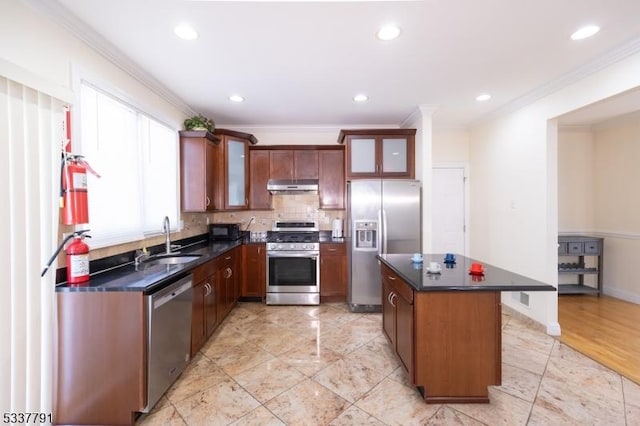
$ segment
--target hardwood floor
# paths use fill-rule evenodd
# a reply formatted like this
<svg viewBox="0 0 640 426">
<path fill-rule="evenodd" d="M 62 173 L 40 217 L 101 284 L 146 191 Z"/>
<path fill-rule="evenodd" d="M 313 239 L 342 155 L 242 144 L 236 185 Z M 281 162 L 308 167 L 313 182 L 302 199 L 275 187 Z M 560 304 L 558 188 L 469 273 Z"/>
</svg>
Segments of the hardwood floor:
<svg viewBox="0 0 640 426">
<path fill-rule="evenodd" d="M 595 360 L 635 382 L 640 384 L 640 305 L 605 296 L 599 298 L 595 296 L 585 295 L 563 295 L 558 297 L 558 315 L 562 333 L 560 341 Z"/>
</svg>

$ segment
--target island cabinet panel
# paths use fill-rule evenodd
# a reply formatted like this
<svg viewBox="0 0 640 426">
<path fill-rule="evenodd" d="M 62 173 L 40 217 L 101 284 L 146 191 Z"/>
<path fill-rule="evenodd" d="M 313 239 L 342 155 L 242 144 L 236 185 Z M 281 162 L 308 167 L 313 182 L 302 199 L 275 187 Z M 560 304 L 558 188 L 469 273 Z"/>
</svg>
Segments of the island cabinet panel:
<svg viewBox="0 0 640 426">
<path fill-rule="evenodd" d="M 414 316 L 413 293 L 392 270 L 383 265 L 382 270 L 383 305 L 383 330 L 392 347 L 399 359 L 409 379 L 413 382 L 414 378 Z"/>
<path fill-rule="evenodd" d="M 500 291 L 461 291 L 456 292 L 415 292 L 415 351 L 416 359 L 414 384 L 423 389 L 423 397 L 428 402 L 438 403 L 489 402 L 487 385 L 501 385 L 501 318 Z"/>
<path fill-rule="evenodd" d="M 142 292 L 58 292 L 57 296 L 58 314 L 58 344 L 56 393 L 53 424 L 104 424 L 115 425 L 134 424 L 134 413 L 143 409 L 146 404 L 146 352 L 144 343 L 147 339 L 146 326 L 146 307 Z"/>
<path fill-rule="evenodd" d="M 419 388 L 425 401 L 429 403 L 451 403 L 488 402 L 488 385 L 501 385 L 501 308 L 499 291 L 417 291 L 383 263 L 381 269 L 383 305 L 383 331 L 402 365 L 410 381 Z"/>
</svg>

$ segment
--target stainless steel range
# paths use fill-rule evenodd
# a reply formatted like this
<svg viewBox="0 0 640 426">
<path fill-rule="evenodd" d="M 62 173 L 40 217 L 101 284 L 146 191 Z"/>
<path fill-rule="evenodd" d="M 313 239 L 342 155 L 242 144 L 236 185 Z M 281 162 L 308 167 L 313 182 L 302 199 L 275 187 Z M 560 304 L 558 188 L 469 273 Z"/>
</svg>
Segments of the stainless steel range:
<svg viewBox="0 0 640 426">
<path fill-rule="evenodd" d="M 272 230 L 267 233 L 266 270 L 267 282 L 266 303 L 274 305 L 318 305 L 320 301 L 320 293 L 319 230 L 317 222 L 293 221 L 275 221 Z"/>
</svg>

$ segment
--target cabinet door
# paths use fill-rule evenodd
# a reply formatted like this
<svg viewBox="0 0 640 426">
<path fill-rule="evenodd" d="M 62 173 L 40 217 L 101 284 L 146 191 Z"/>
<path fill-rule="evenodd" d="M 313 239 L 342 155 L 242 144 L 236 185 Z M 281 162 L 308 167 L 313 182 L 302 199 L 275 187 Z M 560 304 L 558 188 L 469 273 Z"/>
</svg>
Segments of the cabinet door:
<svg viewBox="0 0 640 426">
<path fill-rule="evenodd" d="M 382 281 L 382 299 L 383 321 L 383 331 L 390 343 L 394 352 L 396 348 L 396 339 L 395 316 L 395 309 L 391 302 L 392 290 L 392 286 L 383 276 Z"/>
<path fill-rule="evenodd" d="M 215 273 L 208 277 L 207 286 L 205 287 L 204 300 L 205 309 L 206 327 L 206 334 L 207 338 L 211 336 L 218 324 L 217 306 L 216 297 Z"/>
<path fill-rule="evenodd" d="M 398 293 L 392 300 L 395 305 L 396 317 L 396 351 L 410 380 L 413 382 L 413 354 L 414 350 L 413 335 L 414 337 L 413 328 L 414 321 L 413 314 L 413 305 Z"/>
<path fill-rule="evenodd" d="M 249 159 L 250 192 L 249 201 L 249 205 L 251 210 L 264 209 L 271 209 L 271 195 L 266 189 L 269 176 L 269 151 L 257 150 L 250 150 Z"/>
<path fill-rule="evenodd" d="M 269 179 L 293 179 L 294 163 L 294 150 L 272 150 L 270 153 L 270 166 Z"/>
<path fill-rule="evenodd" d="M 242 297 L 257 297 L 264 298 L 266 291 L 266 259 L 265 244 L 245 244 L 243 247 L 243 263 L 244 261 L 243 274 Z"/>
<path fill-rule="evenodd" d="M 407 173 L 408 169 L 407 159 L 408 149 L 408 142 L 406 138 L 398 137 L 384 137 L 381 139 L 382 149 L 382 174 L 397 173 Z"/>
<path fill-rule="evenodd" d="M 318 179 L 318 151 L 314 150 L 294 150 L 294 179 Z"/>
<path fill-rule="evenodd" d="M 222 206 L 218 206 L 215 192 L 216 190 L 216 175 L 215 171 L 216 157 L 218 153 L 219 146 L 207 140 L 205 152 L 206 163 L 205 176 L 205 210 L 209 211 L 218 209 Z"/>
<path fill-rule="evenodd" d="M 375 137 L 357 136 L 351 136 L 348 140 L 349 159 L 348 172 L 348 176 L 374 177 L 379 174 L 378 166 L 377 143 Z"/>
<path fill-rule="evenodd" d="M 247 178 L 248 164 L 248 145 L 246 141 L 229 137 L 226 141 L 226 208 L 229 209 L 248 208 L 248 182 Z"/>
<path fill-rule="evenodd" d="M 192 320 L 191 333 L 191 357 L 193 357 L 203 345 L 206 339 L 205 322 L 205 281 L 203 280 L 193 286 Z"/>
<path fill-rule="evenodd" d="M 318 164 L 319 186 L 319 208 L 324 209 L 343 209 L 345 205 L 344 203 L 345 187 L 344 154 L 344 150 L 332 150 L 328 151 L 320 151 Z"/>
<path fill-rule="evenodd" d="M 346 251 L 345 244 L 322 243 L 320 258 L 321 262 L 320 277 L 320 294 L 324 301 L 333 302 L 346 301 L 347 293 L 347 274 Z"/>
</svg>

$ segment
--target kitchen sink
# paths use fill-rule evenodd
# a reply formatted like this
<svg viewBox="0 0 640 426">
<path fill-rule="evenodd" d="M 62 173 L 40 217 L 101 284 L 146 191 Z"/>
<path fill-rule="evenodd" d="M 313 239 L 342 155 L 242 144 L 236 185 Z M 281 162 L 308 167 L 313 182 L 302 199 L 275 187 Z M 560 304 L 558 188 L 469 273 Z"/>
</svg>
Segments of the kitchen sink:
<svg viewBox="0 0 640 426">
<path fill-rule="evenodd" d="M 144 261 L 145 264 L 182 264 L 191 262 L 201 257 L 201 255 L 197 254 L 181 254 L 177 253 L 175 254 L 161 254 L 152 256 Z"/>
</svg>

